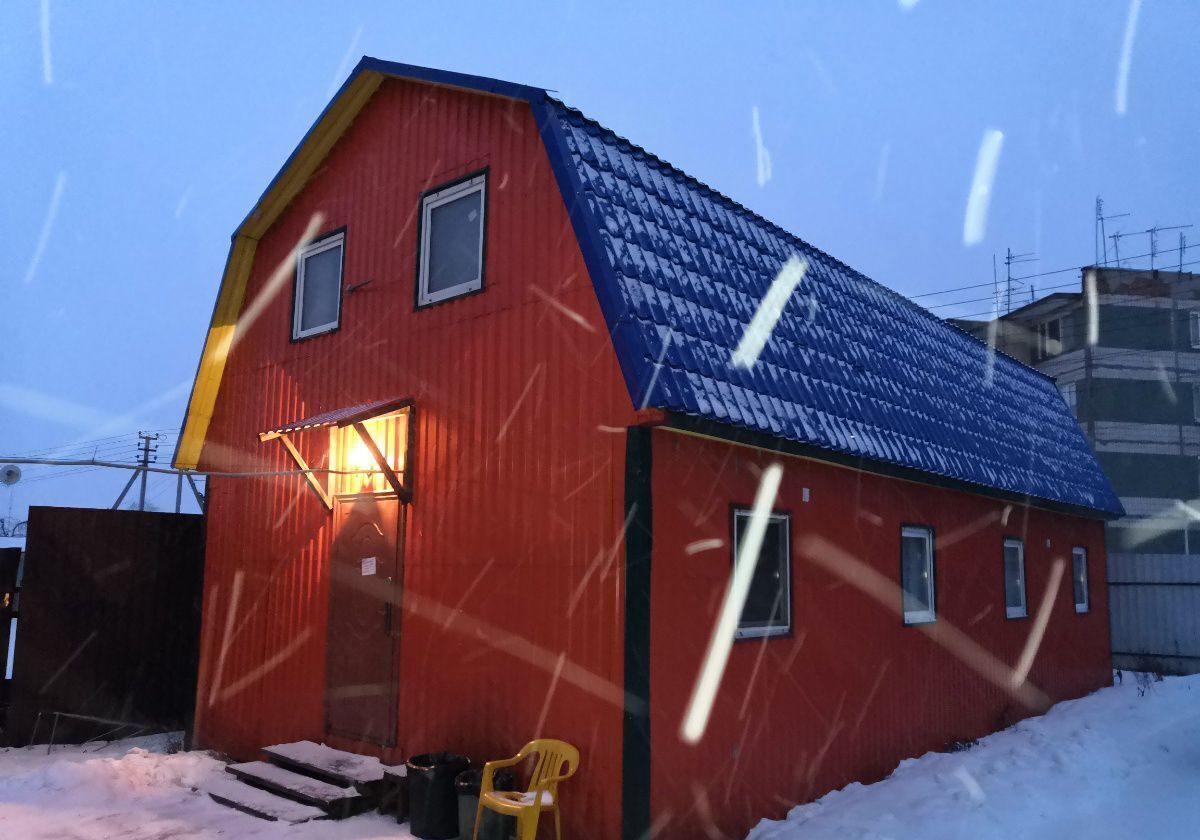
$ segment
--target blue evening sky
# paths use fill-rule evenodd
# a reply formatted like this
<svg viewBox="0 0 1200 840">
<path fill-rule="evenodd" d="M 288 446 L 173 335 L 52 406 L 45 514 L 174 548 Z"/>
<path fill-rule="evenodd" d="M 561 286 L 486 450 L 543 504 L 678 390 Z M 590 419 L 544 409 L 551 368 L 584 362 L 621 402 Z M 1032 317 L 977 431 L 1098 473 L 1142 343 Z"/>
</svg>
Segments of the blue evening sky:
<svg viewBox="0 0 1200 840">
<path fill-rule="evenodd" d="M 518 10 L 508 3 L 75 3 L 14 0 L 4 5 L 0 45 L 0 314 L 0 457 L 100 439 L 98 453 L 129 460 L 136 429 L 167 429 L 162 461 L 166 461 L 185 405 L 232 231 L 362 53 L 553 88 L 565 101 L 867 274 L 909 295 L 992 281 L 992 253 L 1036 251 L 1040 261 L 1021 266 L 1023 273 L 1077 266 L 1093 260 L 1093 200 L 1103 194 L 1110 211 L 1134 214 L 1113 224 L 1131 232 L 1159 225 L 1198 221 L 1200 115 L 1194 57 L 1200 3 L 1149 0 L 1138 8 L 1129 57 L 1124 113 L 1118 113 L 1119 81 L 1132 8 L 1128 0 L 1073 2 L 630 3 L 545 3 Z M 76 473 L 33 467 L 15 489 L 0 489 L 0 518 L 32 504 L 109 505 L 126 477 L 109 469 Z M 964 244 L 964 219 L 982 139 L 992 128 L 1004 134 L 981 242 Z M 987 288 L 918 299 L 925 304 L 966 301 L 934 311 L 944 314 L 984 313 Z M 761 185 L 752 114 L 756 107 L 771 178 Z M 151 502 L 161 509 L 174 505 L 172 482 L 151 481 Z M 1067 272 L 1034 280 L 1040 291 L 1079 278 Z M 1145 253 L 1147 236 L 1123 241 L 1122 254 Z M 1175 232 L 1159 248 L 1177 247 Z"/>
</svg>

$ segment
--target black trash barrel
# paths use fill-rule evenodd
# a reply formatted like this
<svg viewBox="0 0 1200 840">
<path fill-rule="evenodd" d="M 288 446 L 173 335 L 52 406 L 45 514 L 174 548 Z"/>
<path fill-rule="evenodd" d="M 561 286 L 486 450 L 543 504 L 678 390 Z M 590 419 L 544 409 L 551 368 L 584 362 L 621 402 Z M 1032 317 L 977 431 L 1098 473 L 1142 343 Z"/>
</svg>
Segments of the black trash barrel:
<svg viewBox="0 0 1200 840">
<path fill-rule="evenodd" d="M 466 770 L 457 776 L 455 782 L 458 799 L 458 827 L 460 840 L 472 840 L 475 826 L 475 821 L 482 782 L 482 770 Z M 515 837 L 516 823 L 515 818 L 491 811 L 485 811 L 479 833 L 479 840 L 508 840 Z M 503 768 L 496 771 L 493 776 L 493 789 L 498 790 L 517 790 L 517 780 L 513 771 Z"/>
<path fill-rule="evenodd" d="M 454 781 L 458 774 L 469 768 L 471 762 L 466 757 L 448 752 L 436 752 L 412 756 L 407 762 L 409 791 L 409 830 L 414 836 L 423 840 L 449 840 L 458 836 L 457 800 Z"/>
</svg>

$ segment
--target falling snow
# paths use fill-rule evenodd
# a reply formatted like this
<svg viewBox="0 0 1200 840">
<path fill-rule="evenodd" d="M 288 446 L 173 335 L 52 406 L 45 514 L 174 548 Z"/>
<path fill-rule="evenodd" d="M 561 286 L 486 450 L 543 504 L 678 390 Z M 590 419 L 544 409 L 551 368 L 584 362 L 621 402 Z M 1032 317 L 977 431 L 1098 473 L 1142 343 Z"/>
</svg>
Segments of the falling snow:
<svg viewBox="0 0 1200 840">
<path fill-rule="evenodd" d="M 1115 110 L 1118 115 L 1124 115 L 1127 109 L 1128 101 L 1128 83 L 1132 60 L 1133 48 L 1141 5 L 1141 0 L 1130 0 L 1130 4 L 1124 34 L 1118 67 L 1117 81 L 1115 95 Z"/>
<path fill-rule="evenodd" d="M 963 229 L 963 243 L 968 246 L 977 244 L 983 239 L 986 232 L 987 217 L 992 195 L 992 190 L 1004 138 L 1003 132 L 995 129 L 987 129 L 980 144 L 971 187 L 968 198 Z"/>
</svg>

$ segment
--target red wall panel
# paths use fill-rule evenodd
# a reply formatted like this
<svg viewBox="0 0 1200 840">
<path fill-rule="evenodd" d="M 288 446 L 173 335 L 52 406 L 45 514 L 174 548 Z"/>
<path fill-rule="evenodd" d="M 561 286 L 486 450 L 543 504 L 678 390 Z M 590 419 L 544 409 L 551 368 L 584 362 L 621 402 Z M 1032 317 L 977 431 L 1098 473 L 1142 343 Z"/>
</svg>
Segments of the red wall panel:
<svg viewBox="0 0 1200 840">
<path fill-rule="evenodd" d="M 900 759 L 979 737 L 1034 712 L 946 648 L 944 638 L 951 625 L 1008 666 L 1016 665 L 1028 641 L 1056 558 L 1066 564 L 1028 680 L 1051 701 L 1079 696 L 1111 682 L 1102 523 L 824 464 L 656 429 L 653 456 L 654 528 L 651 643 L 652 813 L 671 837 L 741 836 L 762 817 L 782 818 L 791 804 L 808 801 L 854 780 L 871 781 L 887 776 Z M 762 469 L 776 461 L 785 470 L 776 507 L 792 514 L 793 630 L 789 636 L 735 642 L 704 737 L 694 746 L 682 742 L 679 732 L 731 571 L 730 505 L 752 506 Z M 938 622 L 925 630 L 904 626 L 899 613 L 900 523 L 934 527 Z M 1025 539 L 1029 619 L 1005 618 L 1001 545 L 1006 535 Z M 1091 612 L 1075 614 L 1070 573 L 1070 550 L 1078 544 L 1089 549 Z M 716 539 L 722 547 L 688 554 L 689 543 Z M 883 602 L 867 593 L 880 577 L 887 582 Z"/>
<path fill-rule="evenodd" d="M 582 771 L 564 790 L 564 815 L 575 836 L 610 836 L 616 832 L 621 731 L 622 596 L 619 551 L 624 436 L 601 429 L 630 423 L 632 409 L 555 180 L 527 104 L 412 83 L 387 80 L 332 152 L 322 169 L 260 243 L 247 292 L 247 307 L 258 301 L 316 213 L 323 218 L 315 233 L 346 227 L 345 284 L 370 283 L 344 297 L 339 331 L 291 343 L 291 270 L 250 328 L 239 328 L 202 458 L 207 469 L 294 469 L 278 442 L 258 443 L 257 432 L 321 411 L 387 397 L 415 397 L 414 497 L 404 538 L 398 747 L 386 756 L 390 761 L 431 749 L 450 748 L 480 759 L 509 755 L 535 735 L 565 738 L 582 749 Z M 323 688 L 331 516 L 300 477 L 213 480 L 197 737 L 199 742 L 243 757 L 274 741 L 323 738 Z M 484 292 L 414 312 L 417 200 L 422 191 L 486 166 L 489 172 Z M 312 464 L 326 456 L 327 437 L 321 432 L 301 432 L 294 438 Z"/>
</svg>

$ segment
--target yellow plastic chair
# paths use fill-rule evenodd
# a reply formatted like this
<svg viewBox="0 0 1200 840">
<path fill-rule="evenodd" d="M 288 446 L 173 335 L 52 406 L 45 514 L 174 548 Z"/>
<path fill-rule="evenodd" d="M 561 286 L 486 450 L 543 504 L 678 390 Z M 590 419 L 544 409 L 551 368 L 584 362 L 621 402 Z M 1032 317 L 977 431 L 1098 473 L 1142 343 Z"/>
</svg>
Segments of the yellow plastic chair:
<svg viewBox="0 0 1200 840">
<path fill-rule="evenodd" d="M 556 739 L 537 739 L 528 743 L 512 758 L 487 762 L 483 769 L 481 791 L 472 840 L 477 840 L 485 809 L 516 818 L 518 840 L 535 840 L 540 813 L 547 811 L 554 812 L 556 837 L 561 840 L 561 825 L 557 790 L 558 784 L 573 775 L 579 762 L 579 751 L 572 745 Z M 496 770 L 518 764 L 532 754 L 538 754 L 538 759 L 530 778 L 528 790 L 524 793 L 517 791 L 497 791 L 493 789 L 493 775 Z"/>
</svg>

